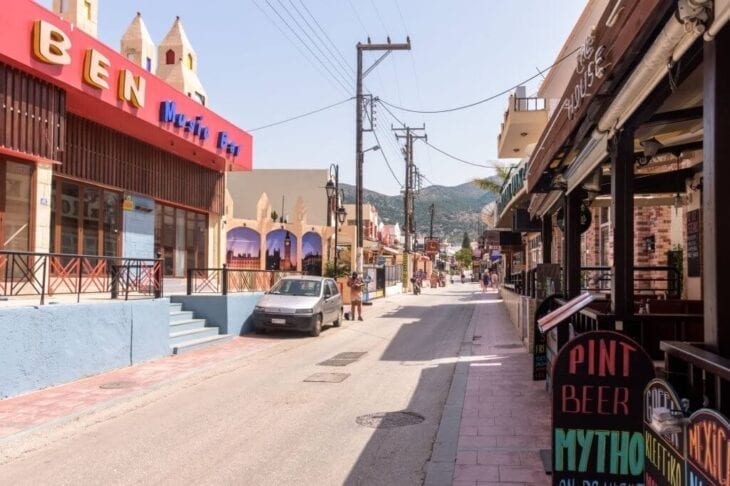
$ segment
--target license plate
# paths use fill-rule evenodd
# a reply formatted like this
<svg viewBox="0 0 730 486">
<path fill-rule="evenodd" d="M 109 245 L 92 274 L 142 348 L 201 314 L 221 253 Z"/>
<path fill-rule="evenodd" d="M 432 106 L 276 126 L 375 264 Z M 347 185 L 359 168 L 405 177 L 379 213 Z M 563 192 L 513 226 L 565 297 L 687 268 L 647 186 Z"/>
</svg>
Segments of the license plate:
<svg viewBox="0 0 730 486">
<path fill-rule="evenodd" d="M 271 320 L 272 324 L 286 324 L 286 320 L 284 319 L 276 318 L 272 318 Z"/>
</svg>

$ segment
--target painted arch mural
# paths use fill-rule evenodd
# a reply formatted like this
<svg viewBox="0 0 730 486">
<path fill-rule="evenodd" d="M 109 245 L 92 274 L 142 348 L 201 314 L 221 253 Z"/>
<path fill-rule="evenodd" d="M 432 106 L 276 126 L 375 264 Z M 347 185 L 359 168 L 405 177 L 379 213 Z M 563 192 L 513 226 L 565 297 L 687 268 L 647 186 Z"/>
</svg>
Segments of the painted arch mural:
<svg viewBox="0 0 730 486">
<path fill-rule="evenodd" d="M 296 271 L 297 267 L 297 237 L 292 233 L 287 230 L 281 229 L 269 232 L 266 237 L 266 270 Z"/>
<path fill-rule="evenodd" d="M 260 270 L 260 263 L 261 237 L 259 233 L 251 228 L 243 227 L 238 227 L 232 229 L 227 232 L 227 244 L 226 261 L 229 268 Z"/>
<path fill-rule="evenodd" d="M 315 232 L 306 232 L 302 238 L 302 251 L 303 255 L 302 262 L 302 272 L 308 275 L 322 275 L 322 240 L 320 235 Z"/>
</svg>

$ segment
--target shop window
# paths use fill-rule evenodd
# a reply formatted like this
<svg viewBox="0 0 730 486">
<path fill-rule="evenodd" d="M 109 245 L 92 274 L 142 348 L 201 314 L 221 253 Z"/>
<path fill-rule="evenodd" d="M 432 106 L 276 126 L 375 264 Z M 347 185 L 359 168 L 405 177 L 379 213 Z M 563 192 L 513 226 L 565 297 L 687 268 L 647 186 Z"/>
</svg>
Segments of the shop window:
<svg viewBox="0 0 730 486">
<path fill-rule="evenodd" d="M 0 221 L 4 221 L 0 228 L 0 249 L 16 251 L 29 251 L 31 243 L 31 198 L 32 166 L 8 161 L 0 163 L 0 187 L 4 190 L 0 194 Z"/>
<path fill-rule="evenodd" d="M 184 277 L 188 268 L 207 268 L 207 215 L 168 206 L 156 203 L 155 245 L 157 254 L 164 259 L 164 272 L 166 276 Z"/>
<path fill-rule="evenodd" d="M 171 65 L 175 64 L 175 54 L 174 50 L 170 49 L 166 51 L 166 63 L 167 65 Z"/>
</svg>

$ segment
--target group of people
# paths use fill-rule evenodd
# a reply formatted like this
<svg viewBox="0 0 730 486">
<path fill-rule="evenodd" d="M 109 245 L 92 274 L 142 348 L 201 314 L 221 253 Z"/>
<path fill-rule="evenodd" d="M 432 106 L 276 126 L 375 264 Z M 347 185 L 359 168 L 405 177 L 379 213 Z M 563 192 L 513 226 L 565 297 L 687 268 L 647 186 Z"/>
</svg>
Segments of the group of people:
<svg viewBox="0 0 730 486">
<path fill-rule="evenodd" d="M 494 271 L 490 272 L 486 271 L 482 273 L 481 280 L 481 284 L 482 292 L 486 292 L 487 290 L 491 288 L 496 290 L 498 287 L 498 274 Z"/>
</svg>

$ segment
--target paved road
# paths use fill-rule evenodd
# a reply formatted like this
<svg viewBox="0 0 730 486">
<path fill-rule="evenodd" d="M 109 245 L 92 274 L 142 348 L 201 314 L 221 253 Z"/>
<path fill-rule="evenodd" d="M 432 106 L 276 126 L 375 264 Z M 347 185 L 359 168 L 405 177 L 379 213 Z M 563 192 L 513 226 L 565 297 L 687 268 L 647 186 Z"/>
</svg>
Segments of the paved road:
<svg viewBox="0 0 730 486">
<path fill-rule="evenodd" d="M 365 322 L 346 322 L 340 329 L 327 328 L 318 339 L 281 334 L 281 343 L 202 379 L 179 382 L 63 428 L 62 433 L 48 433 L 44 440 L 28 439 L 28 443 L 14 445 L 27 451 L 0 464 L 0 484 L 229 484 L 264 485 L 420 485 L 454 371 L 454 363 L 474 309 L 475 284 L 455 285 L 443 289 L 425 290 L 421 296 L 403 295 L 382 299 L 365 310 Z M 373 428 L 357 424 L 356 419 L 367 414 L 408 410 L 426 417 L 421 424 L 389 428 Z M 367 352 L 360 360 L 341 368 L 316 365 L 342 352 Z M 345 373 L 349 375 L 342 383 L 304 382 L 314 373 Z"/>
</svg>

